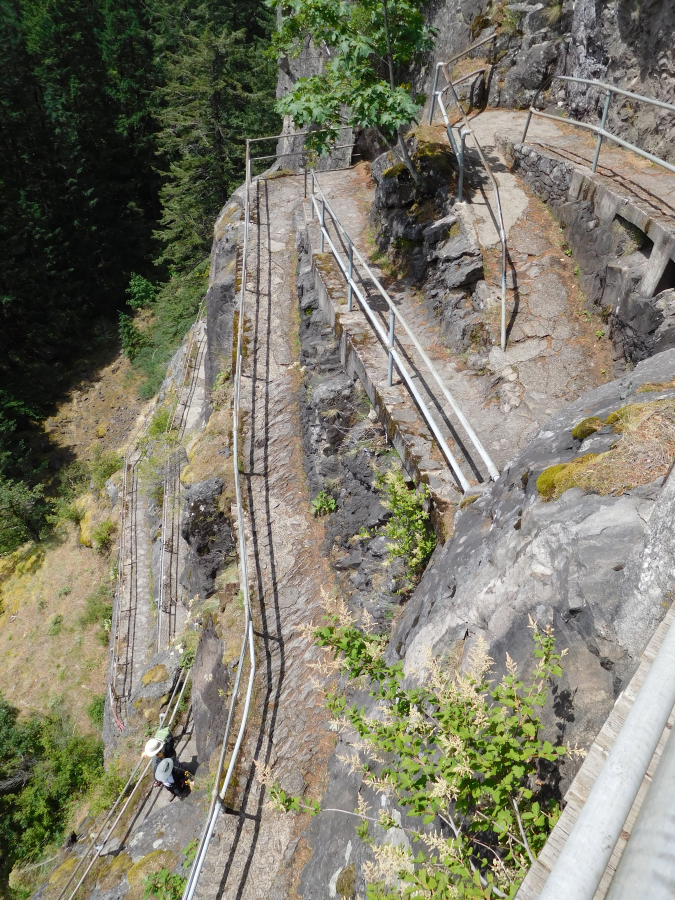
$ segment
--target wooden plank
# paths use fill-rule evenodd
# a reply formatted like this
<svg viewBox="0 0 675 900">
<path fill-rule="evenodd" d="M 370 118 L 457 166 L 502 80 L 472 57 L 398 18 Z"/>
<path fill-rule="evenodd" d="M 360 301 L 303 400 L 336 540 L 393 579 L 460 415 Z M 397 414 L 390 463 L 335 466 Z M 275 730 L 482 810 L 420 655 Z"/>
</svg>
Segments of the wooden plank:
<svg viewBox="0 0 675 900">
<path fill-rule="evenodd" d="M 516 895 L 516 900 L 538 900 L 548 877 L 604 764 L 608 754 L 643 683 L 654 659 L 671 624 L 675 619 L 675 605 L 671 607 L 643 652 L 639 665 L 629 684 L 619 697 L 570 786 L 565 796 L 565 809 Z M 615 847 L 602 880 L 593 900 L 604 900 L 656 768 L 669 733 L 675 721 L 675 714 L 671 713 L 620 836 Z"/>
</svg>

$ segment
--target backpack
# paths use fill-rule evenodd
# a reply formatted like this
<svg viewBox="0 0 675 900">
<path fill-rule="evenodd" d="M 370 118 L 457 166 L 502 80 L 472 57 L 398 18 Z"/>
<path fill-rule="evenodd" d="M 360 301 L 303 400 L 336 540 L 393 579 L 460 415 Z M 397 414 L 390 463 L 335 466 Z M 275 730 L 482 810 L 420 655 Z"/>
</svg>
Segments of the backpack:
<svg viewBox="0 0 675 900">
<path fill-rule="evenodd" d="M 174 738 L 168 726 L 160 729 L 155 733 L 155 739 L 163 741 L 162 755 L 166 758 L 172 758 L 176 755 L 174 743 Z"/>
</svg>

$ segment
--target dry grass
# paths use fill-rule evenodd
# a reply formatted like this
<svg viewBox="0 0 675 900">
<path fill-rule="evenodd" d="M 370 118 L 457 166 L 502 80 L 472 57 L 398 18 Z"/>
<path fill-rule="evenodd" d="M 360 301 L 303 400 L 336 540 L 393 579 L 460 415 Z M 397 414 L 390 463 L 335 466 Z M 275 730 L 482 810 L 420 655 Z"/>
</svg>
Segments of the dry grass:
<svg viewBox="0 0 675 900">
<path fill-rule="evenodd" d="M 455 64 L 452 71 L 452 78 L 453 82 L 464 76 L 469 74 L 474 71 L 482 68 L 488 65 L 488 61 L 482 57 L 477 57 L 473 58 L 465 57 Z"/>
<path fill-rule="evenodd" d="M 109 567 L 105 560 L 80 544 L 77 526 L 69 524 L 65 536 L 44 547 L 26 546 L 3 560 L 0 569 L 0 597 L 3 603 L 0 618 L 0 656 L 2 660 L 3 682 L 2 691 L 8 701 L 24 713 L 47 712 L 55 702 L 62 701 L 80 730 L 90 732 L 94 729 L 85 711 L 93 696 L 103 693 L 105 684 L 107 648 L 99 642 L 97 626 L 82 627 L 79 621 L 86 608 L 86 600 L 109 575 Z M 50 627 L 59 615 L 61 619 L 60 629 Z"/>
<path fill-rule="evenodd" d="M 573 487 L 602 495 L 612 494 L 618 496 L 638 486 L 647 484 L 668 473 L 675 458 L 675 400 L 667 400 L 641 404 L 634 404 L 624 407 L 609 417 L 616 430 L 622 433 L 622 438 L 612 450 L 599 454 L 589 454 L 578 458 L 567 464 L 551 467 L 543 472 L 537 482 L 538 491 L 547 499 L 556 500 L 567 490 Z"/>
</svg>

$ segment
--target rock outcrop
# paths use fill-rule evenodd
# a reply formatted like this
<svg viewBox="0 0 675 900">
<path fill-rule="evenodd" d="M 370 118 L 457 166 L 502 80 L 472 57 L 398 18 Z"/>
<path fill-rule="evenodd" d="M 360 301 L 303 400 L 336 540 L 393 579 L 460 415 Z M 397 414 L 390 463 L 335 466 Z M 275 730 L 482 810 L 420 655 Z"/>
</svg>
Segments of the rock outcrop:
<svg viewBox="0 0 675 900">
<path fill-rule="evenodd" d="M 187 593 L 188 599 L 197 596 L 203 599 L 213 594 L 216 576 L 230 558 L 234 556 L 234 539 L 229 515 L 222 510 L 219 504 L 219 499 L 224 489 L 224 481 L 219 478 L 214 478 L 184 488 L 184 505 L 181 526 L 181 534 L 189 548 L 186 565 L 181 575 L 181 582 Z"/>
<path fill-rule="evenodd" d="M 628 405 L 675 399 L 675 349 L 641 363 L 634 372 L 588 393 L 564 408 L 505 469 L 500 479 L 458 511 L 453 537 L 437 549 L 394 630 L 386 654 L 391 664 L 400 660 L 411 682 L 423 673 L 429 651 L 441 659 L 446 670 L 459 667 L 481 637 L 494 661 L 493 678 L 504 673 L 506 651 L 525 675 L 534 664 L 528 616 L 542 626 L 553 625 L 559 649 L 566 648 L 563 679 L 551 692 L 542 717 L 547 738 L 587 749 L 599 731 L 616 698 L 634 672 L 640 654 L 672 600 L 672 580 L 675 573 L 675 477 L 663 475 L 646 484 L 601 495 L 572 488 L 548 503 L 537 489 L 537 477 L 550 466 L 565 463 L 587 453 L 602 453 L 615 445 L 619 436 L 601 422 Z M 362 866 L 369 853 L 348 817 L 324 815 L 312 822 L 305 835 L 314 853 L 301 874 L 300 895 L 317 900 L 353 865 L 356 892 L 365 888 Z M 395 818 L 401 814 L 386 795 L 374 795 L 343 761 L 359 743 L 355 732 L 342 732 L 329 765 L 328 783 L 321 802 L 324 807 L 352 810 L 361 796 L 375 808 L 386 808 Z M 550 775 L 552 791 L 563 794 L 580 762 L 577 758 Z M 387 835 L 375 826 L 376 842 L 406 843 L 403 829 L 392 829 Z M 358 705 L 372 702 L 364 692 L 349 698 Z M 598 417 L 585 427 L 574 428 L 589 417 Z"/>
</svg>

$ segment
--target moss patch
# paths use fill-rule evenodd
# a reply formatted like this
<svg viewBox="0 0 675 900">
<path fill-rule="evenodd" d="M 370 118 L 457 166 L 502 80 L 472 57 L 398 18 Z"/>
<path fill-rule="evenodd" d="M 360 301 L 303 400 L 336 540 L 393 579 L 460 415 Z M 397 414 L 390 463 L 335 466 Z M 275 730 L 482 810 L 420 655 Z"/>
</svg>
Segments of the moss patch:
<svg viewBox="0 0 675 900">
<path fill-rule="evenodd" d="M 572 437 L 576 440 L 582 441 L 589 436 L 601 428 L 605 423 L 598 417 L 588 417 L 579 422 L 572 430 Z"/>
<path fill-rule="evenodd" d="M 99 878 L 97 886 L 100 891 L 104 892 L 109 890 L 119 883 L 132 866 L 132 861 L 127 853 L 122 852 L 113 858 L 111 863 Z"/>
<path fill-rule="evenodd" d="M 169 673 L 165 665 L 161 664 L 155 666 L 146 672 L 142 677 L 142 682 L 146 685 L 160 683 L 167 680 L 169 677 Z"/>
<path fill-rule="evenodd" d="M 657 383 L 646 383 L 642 385 L 637 389 L 636 393 L 662 392 L 663 391 L 675 389 L 675 378 L 674 381 Z"/>
<path fill-rule="evenodd" d="M 49 885 L 54 886 L 63 885 L 70 876 L 77 865 L 79 861 L 76 857 L 70 856 L 53 872 L 49 879 Z"/>
<path fill-rule="evenodd" d="M 391 178 L 407 176 L 410 180 L 410 174 L 403 162 L 398 162 L 384 171 L 382 176 L 386 178 Z"/>
<path fill-rule="evenodd" d="M 480 494 L 469 494 L 464 497 L 460 503 L 460 509 L 464 509 L 475 502 L 475 501 L 479 499 Z"/>
<path fill-rule="evenodd" d="M 340 897 L 349 900 L 354 896 L 355 891 L 356 873 L 354 863 L 348 867 L 343 869 L 338 876 L 336 883 L 337 892 Z"/>
</svg>

